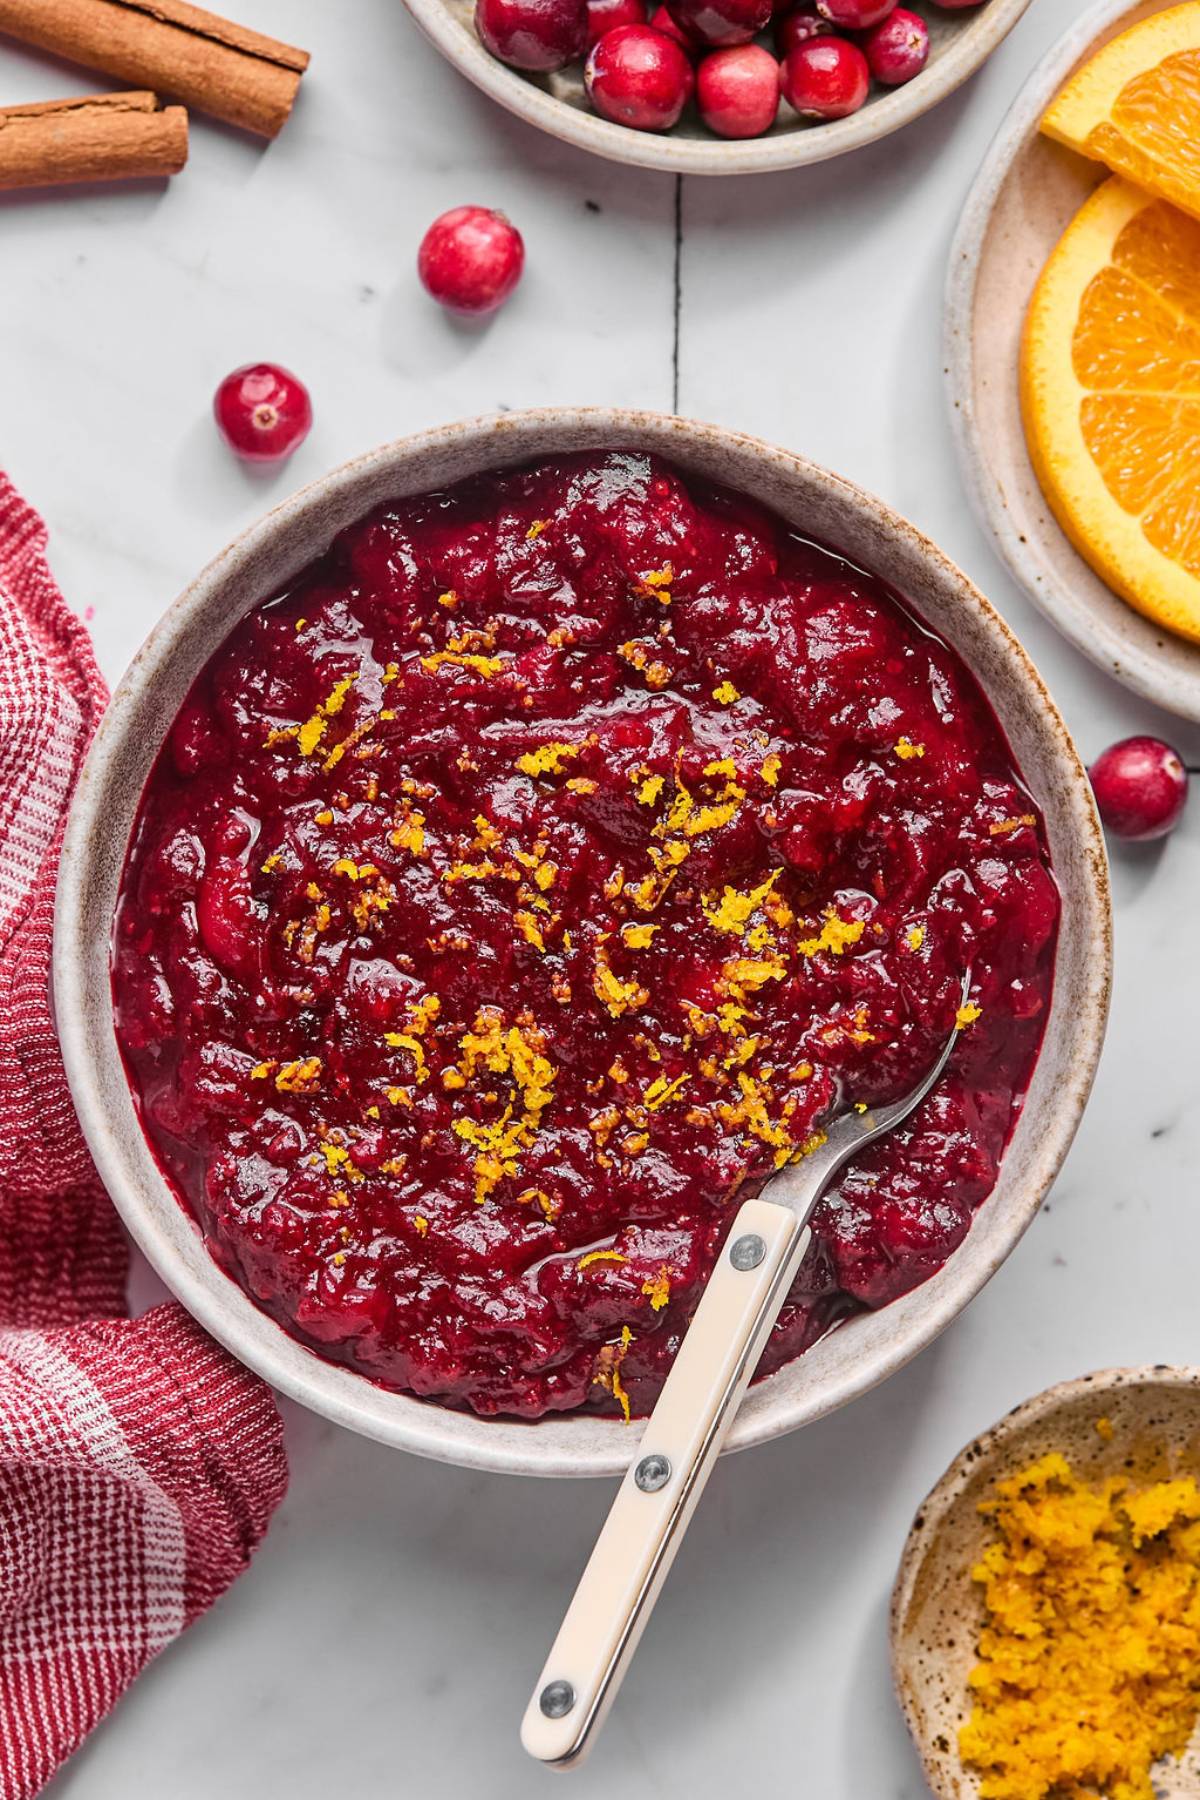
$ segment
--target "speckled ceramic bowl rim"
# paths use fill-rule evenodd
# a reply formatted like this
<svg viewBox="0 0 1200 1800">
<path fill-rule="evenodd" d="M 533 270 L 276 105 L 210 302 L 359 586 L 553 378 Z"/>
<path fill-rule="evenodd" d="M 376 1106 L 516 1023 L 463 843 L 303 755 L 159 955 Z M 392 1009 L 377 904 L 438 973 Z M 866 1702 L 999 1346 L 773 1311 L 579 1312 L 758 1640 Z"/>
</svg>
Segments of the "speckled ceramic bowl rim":
<svg viewBox="0 0 1200 1800">
<path fill-rule="evenodd" d="M 1017 1436 L 1048 1415 L 1121 1389 L 1147 1387 L 1193 1390 L 1200 1386 L 1200 1366 L 1158 1364 L 1104 1369 L 1055 1384 L 1022 1403 L 966 1445 L 918 1507 L 901 1556 L 890 1605 L 889 1636 L 892 1676 L 897 1699 L 933 1794 L 947 1795 L 938 1764 L 926 1754 L 926 1734 L 906 1675 L 900 1643 L 905 1620 L 912 1606 L 916 1584 L 922 1575 L 927 1546 L 935 1542 L 943 1524 L 958 1505 L 963 1494 L 979 1476 L 980 1467 Z"/>
<path fill-rule="evenodd" d="M 1116 628 L 1089 605 L 1068 579 L 1056 578 L 1034 543 L 1010 514 L 1004 490 L 993 471 L 975 411 L 976 295 L 992 216 L 1018 154 L 1035 131 L 1047 106 L 1096 37 L 1133 8 L 1133 0 L 1096 0 L 1049 49 L 1019 92 L 990 145 L 964 203 L 951 246 L 943 318 L 943 366 L 949 413 L 969 498 L 975 516 L 1030 599 L 1072 645 L 1106 673 L 1145 699 L 1192 720 L 1200 717 L 1200 685 L 1193 671 L 1182 672 L 1160 654 L 1161 630 L 1132 609 Z M 1051 515 L 1046 530 L 1061 534 Z"/>
<path fill-rule="evenodd" d="M 299 572 L 342 527 L 390 496 L 426 491 L 473 472 L 576 449 L 636 447 L 656 452 L 703 477 L 747 490 L 894 583 L 977 668 L 1008 731 L 1029 739 L 1023 770 L 1046 815 L 1065 908 L 1046 1043 L 993 1193 L 961 1248 L 929 1282 L 879 1313 L 862 1315 L 749 1392 L 732 1432 L 731 1450 L 764 1442 L 824 1415 L 884 1379 L 931 1341 L 987 1281 L 1033 1219 L 1070 1143 L 1089 1092 L 1103 1037 L 1110 981 L 1111 932 L 1106 859 L 1089 787 L 1067 731 L 1024 651 L 985 599 L 936 547 L 877 499 L 801 457 L 725 428 L 633 410 L 543 409 L 458 423 L 401 440 L 350 462 L 292 496 L 237 537 L 169 608 L 141 648 L 112 698 L 81 774 L 68 821 L 57 896 L 54 959 L 55 1011 L 70 1088 L 98 1169 L 131 1234 L 164 1281 L 211 1334 L 282 1392 L 348 1427 L 414 1452 L 467 1466 L 535 1475 L 615 1475 L 624 1470 L 639 1430 L 590 1415 L 551 1416 L 533 1423 L 484 1419 L 390 1392 L 304 1348 L 257 1308 L 216 1265 L 161 1174 L 138 1125 L 115 1038 L 109 960 L 112 917 L 131 824 L 148 768 L 195 673 L 249 606 Z"/>
<path fill-rule="evenodd" d="M 1030 0 L 986 0 L 977 13 L 962 24 L 955 39 L 911 83 L 876 96 L 851 117 L 814 126 L 800 126 L 757 139 L 735 141 L 638 132 L 579 109 L 543 90 L 490 55 L 472 32 L 450 14 L 442 0 L 405 0 L 406 6 L 425 35 L 463 75 L 509 111 L 555 137 L 612 161 L 679 174 L 740 175 L 777 171 L 821 162 L 878 140 L 925 113 L 968 80 L 1010 32 L 1030 4 Z"/>
</svg>

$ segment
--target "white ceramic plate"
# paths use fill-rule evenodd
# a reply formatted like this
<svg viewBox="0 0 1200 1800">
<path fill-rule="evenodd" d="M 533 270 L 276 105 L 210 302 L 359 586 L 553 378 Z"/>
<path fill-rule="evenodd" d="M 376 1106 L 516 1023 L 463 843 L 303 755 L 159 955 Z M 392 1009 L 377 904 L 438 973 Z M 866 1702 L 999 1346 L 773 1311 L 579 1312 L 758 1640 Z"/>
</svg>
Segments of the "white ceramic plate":
<svg viewBox="0 0 1200 1800">
<path fill-rule="evenodd" d="M 1200 721 L 1200 647 L 1165 632 L 1114 594 L 1075 551 L 1047 506 L 1027 455 L 1018 395 L 1019 346 L 1025 313 L 1037 277 L 1066 226 L 1108 171 L 1041 136 L 1037 125 L 1049 101 L 1081 62 L 1126 27 L 1171 5 L 1175 0 L 1098 0 L 1069 30 L 1035 71 L 1006 117 L 969 194 L 953 244 L 948 280 L 944 361 L 954 429 L 974 510 L 1010 569 L 1038 607 L 1078 649 L 1124 685 L 1174 713 Z"/>
<path fill-rule="evenodd" d="M 795 167 L 822 161 L 881 138 L 924 113 L 968 79 L 1007 35 L 1028 6 L 1030 0 L 985 0 L 981 6 L 951 11 L 917 0 L 930 25 L 931 55 L 925 70 L 910 83 L 890 91 L 875 85 L 865 107 L 847 119 L 815 125 L 802 122 L 785 104 L 774 129 L 761 138 L 739 141 L 721 140 L 705 129 L 691 107 L 673 132 L 663 135 L 636 131 L 602 119 L 591 110 L 584 93 L 580 65 L 550 76 L 530 76 L 505 66 L 484 49 L 473 26 L 474 0 L 404 0 L 414 19 L 439 50 L 473 83 L 512 112 L 558 138 L 609 159 L 643 167 L 689 174 L 747 174 Z"/>
<path fill-rule="evenodd" d="M 641 1429 L 592 1415 L 548 1416 L 534 1423 L 485 1419 L 384 1390 L 348 1368 L 323 1360 L 285 1333 L 219 1269 L 158 1166 L 139 1125 L 116 1041 L 109 963 L 112 922 L 130 831 L 149 767 L 195 675 L 241 617 L 261 598 L 285 586 L 348 525 L 388 498 L 429 491 L 483 471 L 577 450 L 645 448 L 697 476 L 742 490 L 892 585 L 962 656 L 988 694 L 1044 818 L 1064 904 L 1054 987 L 1044 1046 L 994 1191 L 980 1210 L 962 1247 L 929 1282 L 878 1313 L 857 1317 L 750 1391 L 742 1405 L 728 1447 L 745 1449 L 819 1418 L 892 1374 L 935 1337 L 996 1271 L 1035 1216 L 1072 1139 L 1091 1086 L 1107 1013 L 1111 952 L 1107 867 L 1090 788 L 1061 718 L 1016 639 L 984 598 L 932 543 L 873 496 L 793 454 L 724 428 L 632 411 L 548 409 L 471 421 L 402 440 L 350 462 L 290 498 L 237 538 L 168 609 L 117 688 L 81 775 L 68 821 L 56 905 L 53 999 L 72 1097 L 99 1171 L 134 1238 L 168 1286 L 215 1337 L 283 1392 L 348 1427 L 417 1453 L 469 1466 L 536 1475 L 616 1475 L 626 1468 Z"/>
</svg>

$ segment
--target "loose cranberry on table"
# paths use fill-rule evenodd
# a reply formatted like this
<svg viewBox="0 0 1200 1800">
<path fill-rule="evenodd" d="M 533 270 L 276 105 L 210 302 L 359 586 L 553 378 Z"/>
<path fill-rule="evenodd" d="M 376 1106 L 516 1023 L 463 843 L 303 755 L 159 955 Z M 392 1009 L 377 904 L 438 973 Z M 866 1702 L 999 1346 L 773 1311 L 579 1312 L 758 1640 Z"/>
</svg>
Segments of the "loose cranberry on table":
<svg viewBox="0 0 1200 1800">
<path fill-rule="evenodd" d="M 1187 801 L 1188 773 L 1178 753 L 1164 741 L 1148 736 L 1136 736 L 1121 741 L 1106 749 L 1088 771 L 1100 814 L 1106 828 L 1115 836 L 1134 841 L 1146 841 L 1166 835 L 1178 823 Z"/>
<path fill-rule="evenodd" d="M 833 26 L 810 6 L 800 6 L 776 15 L 773 30 L 777 49 L 780 56 L 784 56 L 793 49 L 815 37 L 831 35 Z"/>
<path fill-rule="evenodd" d="M 666 131 L 676 123 L 694 88 L 695 76 L 690 59 L 678 43 L 648 26 L 621 26 L 607 33 L 590 51 L 585 68 L 585 84 L 592 104 L 604 118 L 637 130 Z"/>
<path fill-rule="evenodd" d="M 772 0 L 668 0 L 668 10 L 684 33 L 710 47 L 724 47 L 748 43 L 769 24 L 772 14 Z"/>
<path fill-rule="evenodd" d="M 478 36 L 492 55 L 511 66 L 527 72 L 553 72 L 584 54 L 588 41 L 588 9 L 586 0 L 476 0 L 475 23 Z"/>
<path fill-rule="evenodd" d="M 839 30 L 865 30 L 877 25 L 894 10 L 898 0 L 815 0 L 817 11 Z"/>
<path fill-rule="evenodd" d="M 885 86 L 899 86 L 914 78 L 925 67 L 929 53 L 929 32 L 925 22 L 919 15 L 898 6 L 868 34 L 864 48 L 871 74 Z"/>
<path fill-rule="evenodd" d="M 496 310 L 509 296 L 520 279 L 524 263 L 524 245 L 520 234 L 503 213 L 467 204 L 450 210 L 434 221 L 423 238 L 418 255 L 418 273 L 423 284 L 432 297 L 448 309 L 467 316 L 481 316 Z"/>
<path fill-rule="evenodd" d="M 587 36 L 589 48 L 610 30 L 622 25 L 645 25 L 647 21 L 647 10 L 644 0 L 587 0 Z"/>
<path fill-rule="evenodd" d="M 820 120 L 832 120 L 848 116 L 861 108 L 867 98 L 870 82 L 869 66 L 863 51 L 846 39 L 830 36 L 802 43 L 787 54 L 782 65 L 781 80 L 783 96 L 800 116 Z"/>
<path fill-rule="evenodd" d="M 704 124 L 720 136 L 737 139 L 759 136 L 771 128 L 778 114 L 780 87 L 779 64 L 769 51 L 757 45 L 745 45 L 714 51 L 701 62 L 697 74 L 697 102 Z"/>
<path fill-rule="evenodd" d="M 306 387 L 296 376 L 277 364 L 259 363 L 242 366 L 225 378 L 214 395 L 214 415 L 220 432 L 231 448 L 243 459 L 260 462 L 276 462 L 292 454 L 308 435 L 312 421 L 311 401 Z"/>
</svg>

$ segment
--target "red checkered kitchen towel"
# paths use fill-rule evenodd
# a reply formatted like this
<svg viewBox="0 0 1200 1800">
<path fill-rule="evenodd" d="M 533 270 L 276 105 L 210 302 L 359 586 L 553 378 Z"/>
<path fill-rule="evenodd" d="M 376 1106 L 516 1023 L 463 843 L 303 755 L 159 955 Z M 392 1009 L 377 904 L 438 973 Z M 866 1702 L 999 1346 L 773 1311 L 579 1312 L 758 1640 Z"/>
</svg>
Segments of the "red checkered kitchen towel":
<svg viewBox="0 0 1200 1800">
<path fill-rule="evenodd" d="M 287 1485 L 280 1421 L 267 1389 L 220 1350 L 176 1304 L 158 1306 L 136 1321 L 125 1316 L 126 1249 L 115 1216 L 95 1174 L 71 1106 L 50 1018 L 48 992 L 54 887 L 66 804 L 106 696 L 86 632 L 67 609 L 46 566 L 44 526 L 0 475 L 0 1119 L 0 1596 L 0 1800 L 24 1800 L 39 1790 L 153 1656 L 214 1601 L 245 1567 Z"/>
</svg>

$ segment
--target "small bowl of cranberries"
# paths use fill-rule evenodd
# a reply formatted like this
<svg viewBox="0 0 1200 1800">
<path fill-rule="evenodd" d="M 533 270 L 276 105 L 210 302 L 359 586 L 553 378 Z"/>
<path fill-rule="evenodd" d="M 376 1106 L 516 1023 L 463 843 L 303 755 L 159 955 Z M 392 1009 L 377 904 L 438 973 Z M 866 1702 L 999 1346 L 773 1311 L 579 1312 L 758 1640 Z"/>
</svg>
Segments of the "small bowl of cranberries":
<svg viewBox="0 0 1200 1800">
<path fill-rule="evenodd" d="M 465 75 L 507 108 L 556 136 L 614 160 L 682 173 L 725 174 L 760 172 L 821 161 L 884 136 L 932 107 L 971 75 L 1017 22 L 1030 0 L 405 0 L 418 25 Z"/>
</svg>

